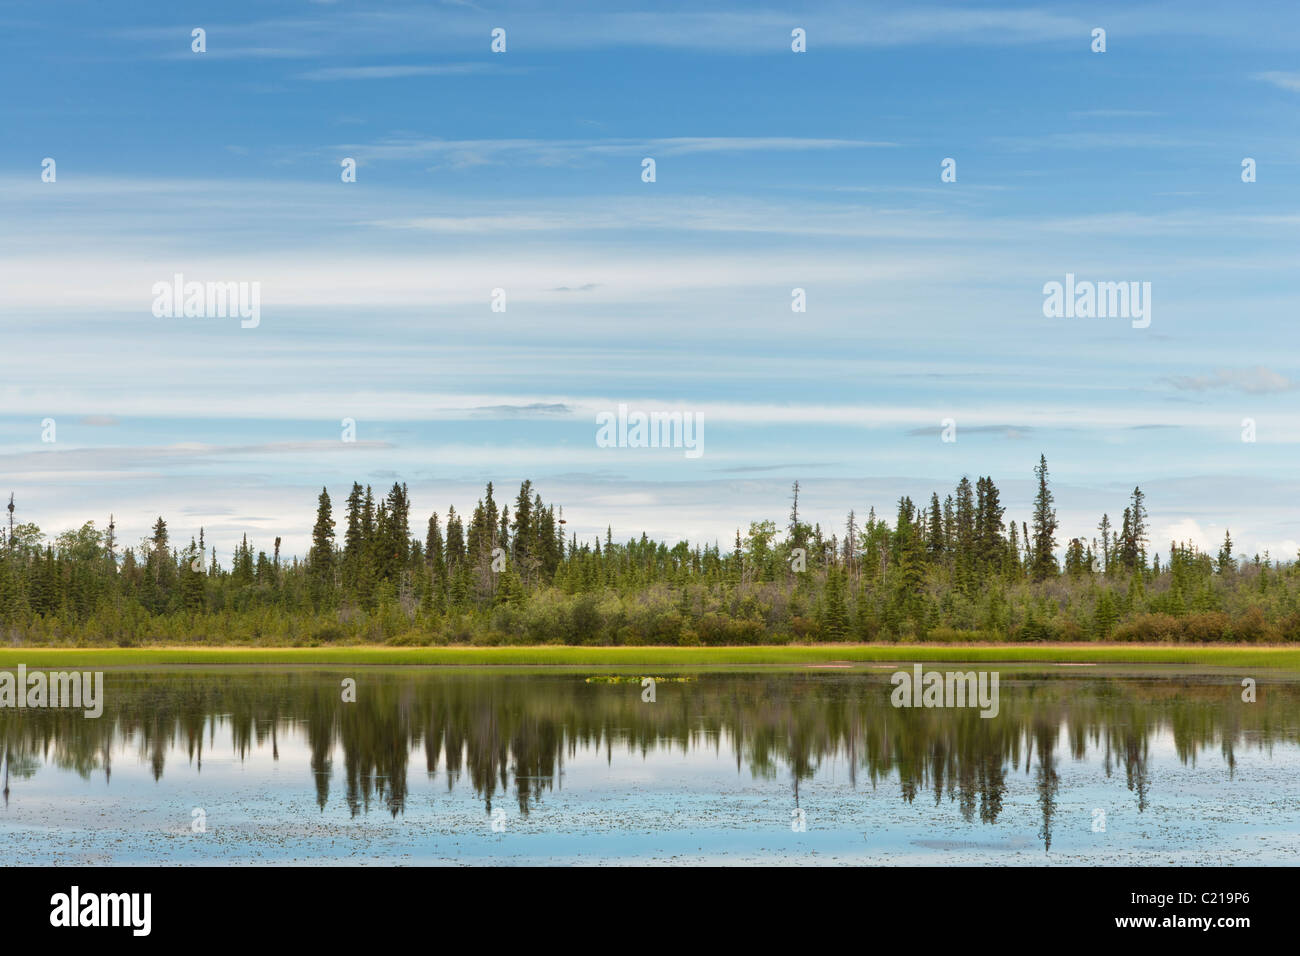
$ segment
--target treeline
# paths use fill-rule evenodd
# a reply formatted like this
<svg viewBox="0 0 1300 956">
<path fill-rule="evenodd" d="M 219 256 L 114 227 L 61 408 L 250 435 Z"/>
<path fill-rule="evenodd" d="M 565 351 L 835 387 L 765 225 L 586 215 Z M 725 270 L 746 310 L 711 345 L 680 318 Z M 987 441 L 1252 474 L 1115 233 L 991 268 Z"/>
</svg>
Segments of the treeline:
<svg viewBox="0 0 1300 956">
<path fill-rule="evenodd" d="M 338 519 L 327 489 L 321 491 L 308 555 L 282 558 L 277 537 L 269 554 L 243 539 L 225 566 L 200 530 L 184 547 L 174 541 L 162 516 L 137 546 L 121 548 L 112 517 L 102 531 L 92 522 L 48 540 L 34 523 L 16 523 L 13 496 L 0 550 L 0 630 L 11 643 L 135 644 L 153 642 L 270 643 L 372 642 L 453 643 L 748 644 L 802 641 L 1300 641 L 1300 565 L 1265 556 L 1238 560 L 1229 535 L 1213 557 L 1189 542 L 1170 542 L 1166 556 L 1152 546 L 1144 494 L 1136 487 L 1116 521 L 1104 513 L 1094 533 L 1061 541 L 1046 460 L 1040 457 L 1028 521 L 1010 520 L 992 478 L 962 479 L 949 495 L 899 499 L 891 521 L 870 510 L 864 519 L 850 510 L 842 529 L 830 532 L 801 518 L 796 481 L 785 526 L 766 519 L 737 532 L 732 546 L 614 539 L 612 529 L 589 541 L 566 534 L 564 515 L 524 481 L 512 503 L 499 503 L 491 482 L 467 519 L 452 508 L 413 527 L 407 486 L 396 482 L 383 497 L 354 482 Z"/>
</svg>

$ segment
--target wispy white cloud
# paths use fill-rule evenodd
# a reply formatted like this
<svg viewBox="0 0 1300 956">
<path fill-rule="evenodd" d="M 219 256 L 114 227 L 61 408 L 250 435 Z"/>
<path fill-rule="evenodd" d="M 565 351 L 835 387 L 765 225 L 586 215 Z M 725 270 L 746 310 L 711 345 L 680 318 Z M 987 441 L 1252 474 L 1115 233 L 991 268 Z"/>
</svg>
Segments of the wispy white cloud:
<svg viewBox="0 0 1300 956">
<path fill-rule="evenodd" d="M 391 388 L 320 391 L 307 387 L 282 387 L 253 394 L 196 386 L 179 395 L 168 385 L 161 390 L 170 396 L 164 404 L 151 390 L 115 396 L 111 409 L 117 417 L 314 421 L 334 421 L 337 408 L 358 419 L 389 422 L 472 421 L 484 418 L 542 418 L 591 424 L 598 413 L 612 411 L 623 402 L 645 411 L 691 411 L 714 423 L 763 427 L 792 426 L 830 426 L 866 430 L 884 428 L 908 429 L 907 434 L 930 434 L 952 410 L 942 401 L 904 403 L 880 401 L 858 403 L 735 401 L 693 396 L 688 388 L 677 398 L 634 393 L 593 395 L 525 393 L 470 394 Z M 1015 438 L 1037 429 L 1122 428 L 1162 427 L 1216 430 L 1235 434 L 1240 417 L 1219 408 L 1173 404 L 1159 407 L 1100 404 L 1081 409 L 1070 397 L 1055 401 L 1041 400 L 1028 409 L 1015 402 L 989 402 L 961 410 L 959 435 L 989 433 Z M 0 401 L 10 414 L 31 416 L 73 414 L 104 401 L 93 393 L 66 388 L 10 385 L 0 389 Z M 251 445 L 219 446 L 197 443 L 181 443 L 143 451 L 148 458 L 337 451 L 340 443 L 329 441 L 301 441 Z M 1300 441 L 1300 422 L 1275 421 L 1270 433 L 1274 441 Z"/>
<path fill-rule="evenodd" d="M 1262 365 L 1247 368 L 1218 368 L 1212 374 L 1188 376 L 1174 376 L 1169 381 L 1178 390 L 1200 392 L 1218 389 L 1230 389 L 1249 394 L 1267 394 L 1291 391 L 1300 387 L 1300 383 Z"/>
<path fill-rule="evenodd" d="M 595 157 L 641 155 L 655 157 L 665 157 L 712 153 L 816 151 L 894 147 L 894 142 L 836 138 L 773 136 L 762 137 L 673 137 L 642 139 L 464 139 L 460 140 L 393 138 L 371 143 L 340 144 L 331 148 L 334 153 L 353 156 L 367 162 L 429 158 L 441 158 L 454 165 L 502 162 L 531 162 L 543 165 L 567 165 Z"/>
<path fill-rule="evenodd" d="M 126 474 L 141 471 L 160 471 L 180 463 L 191 465 L 209 463 L 219 458 L 306 455 L 354 455 L 365 450 L 388 449 L 394 447 L 387 441 L 300 440 L 237 445 L 221 445 L 194 442 L 155 446 L 144 445 L 99 447 L 43 447 L 39 450 L 0 453 L 0 465 L 7 476 L 20 480 L 32 480 L 32 474 L 71 476 L 81 480 L 86 474 Z"/>
<path fill-rule="evenodd" d="M 994 136 L 992 142 L 1010 149 L 1027 151 L 1052 150 L 1084 151 L 1122 149 L 1149 150 L 1173 150 L 1216 145 L 1212 141 L 1186 135 L 1144 130 L 1081 130 L 1017 136 Z"/>
<path fill-rule="evenodd" d="M 607 247 L 610 233 L 620 233 L 625 245 L 647 242 L 648 233 L 743 233 L 796 240 L 805 236 L 968 243 L 996 241 L 1040 249 L 1044 235 L 1109 237 L 1120 243 L 1139 237 L 1189 236 L 1293 240 L 1300 213 L 1283 205 L 1261 210 L 1184 208 L 1075 214 L 1056 212 L 987 215 L 997 200 L 990 192 L 975 205 L 949 203 L 927 191 L 897 189 L 894 197 L 857 201 L 827 197 L 825 188 L 785 197 L 714 194 L 563 195 L 550 198 L 475 198 L 367 183 L 364 192 L 337 183 L 337 163 L 331 160 L 324 182 L 218 181 L 197 179 L 70 177 L 50 186 L 33 177 L 0 177 L 6 200 L 0 214 L 0 273 L 32 253 L 63 259 L 104 259 L 106 249 L 151 257 L 220 255 L 223 248 L 258 249 L 257 259 L 287 247 L 313 257 L 330 244 L 356 258 L 357 229 L 369 229 L 365 249 L 401 258 L 405 231 L 439 236 L 483 236 L 500 253 L 502 240 L 518 248 L 529 234 L 569 232 Z M 1262 255 L 1257 247 L 1220 257 L 1218 261 L 1272 270 L 1288 255 L 1280 245 L 1277 255 Z M 691 140 L 694 147 L 758 146 L 758 140 Z M 809 148 L 837 149 L 842 140 L 791 140 L 788 144 L 824 143 Z M 26 265 L 12 269 L 13 280 L 22 280 Z M 202 231 L 187 225 L 203 221 Z"/>
<path fill-rule="evenodd" d="M 1214 6 L 1199 6 L 1178 17 L 1159 4 L 1140 6 L 1128 4 L 1092 9 L 1087 17 L 1044 5 L 1016 7 L 990 4 L 920 3 L 903 7 L 880 0 L 832 0 L 789 12 L 738 5 L 663 2 L 651 10 L 625 10 L 560 4 L 542 11 L 530 4 L 505 4 L 488 12 L 469 3 L 438 6 L 389 4 L 380 9 L 330 4 L 319 6 L 317 17 L 277 17 L 223 23 L 209 31 L 239 49 L 257 49 L 267 36 L 293 36 L 298 44 L 325 58 L 361 52 L 392 55 L 426 49 L 431 35 L 460 48 L 488 50 L 489 30 L 502 24 L 508 28 L 513 49 L 545 51 L 623 48 L 659 48 L 697 50 L 719 55 L 789 52 L 790 30 L 796 25 L 807 31 L 809 50 L 930 46 L 1016 47 L 1034 44 L 1073 45 L 1086 51 L 1091 29 L 1104 22 L 1113 34 L 1128 39 L 1160 35 L 1200 35 L 1222 42 L 1235 41 L 1250 35 L 1251 18 L 1215 16 Z M 176 27 L 121 29 L 116 35 L 158 42 L 170 40 L 181 31 Z"/>
<path fill-rule="evenodd" d="M 1281 89 L 1293 92 L 1300 92 L 1300 72 L 1268 71 L 1254 74 L 1253 78 L 1270 84 Z"/>
<path fill-rule="evenodd" d="M 383 65 L 343 67 L 327 67 L 308 71 L 295 75 L 299 79 L 314 81 L 342 81 L 384 79 L 394 79 L 427 76 L 467 75 L 488 72 L 505 72 L 504 68 L 491 63 L 467 63 L 408 65 L 389 64 Z"/>
<path fill-rule="evenodd" d="M 1114 108 L 1096 108 L 1090 109 L 1070 111 L 1069 115 L 1074 118 L 1146 118 L 1163 115 L 1162 111 Z"/>
<path fill-rule="evenodd" d="M 309 58 L 317 55 L 317 51 L 305 48 L 295 47 L 255 46 L 229 46 L 211 45 L 204 54 L 196 54 L 181 43 L 182 49 L 167 52 L 161 56 L 165 60 L 193 60 L 197 55 L 217 60 L 254 59 L 294 59 Z"/>
</svg>

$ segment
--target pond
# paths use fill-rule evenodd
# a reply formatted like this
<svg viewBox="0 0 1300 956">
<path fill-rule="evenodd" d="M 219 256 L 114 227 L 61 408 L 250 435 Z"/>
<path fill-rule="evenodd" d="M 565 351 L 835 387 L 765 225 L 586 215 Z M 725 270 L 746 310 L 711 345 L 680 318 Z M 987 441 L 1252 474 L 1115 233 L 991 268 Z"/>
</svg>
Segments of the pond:
<svg viewBox="0 0 1300 956">
<path fill-rule="evenodd" d="M 1259 674 L 1255 701 L 1244 701 L 1240 675 L 1170 669 L 1000 668 L 996 716 L 971 707 L 894 707 L 891 674 L 905 665 L 654 673 L 653 696 L 639 674 L 620 677 L 600 670 L 419 668 L 106 670 L 102 717 L 89 719 L 76 709 L 0 709 L 5 795 L 0 817 L 0 865 L 47 864 L 961 864 L 1036 865 L 1295 864 L 1300 858 L 1300 680 L 1292 673 Z"/>
</svg>

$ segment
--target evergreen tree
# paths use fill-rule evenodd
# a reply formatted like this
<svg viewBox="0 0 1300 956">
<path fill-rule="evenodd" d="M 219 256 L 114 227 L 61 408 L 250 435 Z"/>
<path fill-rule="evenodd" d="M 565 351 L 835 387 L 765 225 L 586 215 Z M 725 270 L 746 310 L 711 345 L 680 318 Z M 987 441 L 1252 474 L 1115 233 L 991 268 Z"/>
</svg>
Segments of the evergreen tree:
<svg viewBox="0 0 1300 956">
<path fill-rule="evenodd" d="M 318 508 L 312 534 L 312 544 L 309 556 L 310 565 L 315 575 L 326 580 L 332 575 L 334 559 L 335 523 L 332 517 L 332 506 L 327 490 L 323 487 L 318 499 Z"/>
<path fill-rule="evenodd" d="M 426 613 L 441 614 L 445 608 L 447 585 L 447 567 L 441 530 L 439 527 L 438 516 L 436 512 L 429 517 L 426 539 L 425 554 L 429 565 L 430 585 L 426 592 L 428 596 Z"/>
<path fill-rule="evenodd" d="M 1000 503 L 1000 494 L 991 477 L 980 477 L 976 485 L 977 498 L 974 543 L 974 561 L 981 575 L 986 576 L 1001 567 L 1006 544 L 1002 536 L 1004 509 Z"/>
<path fill-rule="evenodd" d="M 364 541 L 362 528 L 364 504 L 363 489 L 359 483 L 354 482 L 346 503 L 346 525 L 343 554 L 344 562 L 353 567 L 359 559 L 363 549 Z"/>
<path fill-rule="evenodd" d="M 916 511 L 909 497 L 904 497 L 899 500 L 898 516 L 894 531 L 895 595 L 898 616 L 918 621 L 923 611 L 922 596 L 925 582 L 924 549 L 915 521 Z"/>
<path fill-rule="evenodd" d="M 941 506 L 937 493 L 932 493 L 928 517 L 926 525 L 927 547 L 928 556 L 931 562 L 936 564 L 942 560 L 945 550 L 945 540 Z"/>
<path fill-rule="evenodd" d="M 332 516 L 332 505 L 326 488 L 324 486 L 318 498 L 318 508 L 312 534 L 312 543 L 308 560 L 313 580 L 313 590 L 316 601 L 321 601 L 332 588 L 334 581 L 335 551 L 335 522 Z"/>
<path fill-rule="evenodd" d="M 854 510 L 850 510 L 846 523 L 846 536 L 844 542 L 844 562 L 847 569 L 850 581 L 854 581 L 856 574 L 859 540 L 859 531 Z"/>
<path fill-rule="evenodd" d="M 1032 527 L 1006 518 L 992 478 L 963 479 L 941 506 L 936 492 L 920 509 L 903 496 L 893 528 L 870 511 L 863 525 L 850 510 L 842 539 L 805 522 L 793 488 L 790 533 L 780 541 L 774 521 L 754 521 L 725 555 L 718 546 L 652 540 L 644 533 L 616 546 L 609 525 L 604 536 L 580 545 L 559 511 L 524 481 L 516 515 L 497 504 L 491 484 L 466 528 L 455 507 L 448 510 L 445 532 L 435 512 L 421 540 L 409 536 L 409 490 L 395 482 L 383 500 L 352 482 L 343 548 L 336 549 L 329 492 L 322 488 L 307 555 L 282 559 L 278 534 L 271 557 L 244 537 L 235 546 L 229 572 L 221 569 L 204 531 L 177 550 L 162 516 L 136 547 L 117 550 L 115 520 L 103 534 L 90 521 L 49 541 L 34 523 L 0 529 L 0 632 L 12 641 L 204 640 L 218 633 L 239 641 L 287 641 L 318 631 L 328 608 L 334 616 L 328 627 L 362 641 L 408 635 L 412 622 L 427 640 L 529 640 L 575 612 L 574 599 L 586 595 L 581 633 L 600 639 L 652 643 L 687 635 L 727 640 L 733 626 L 762 619 L 772 635 L 806 634 L 810 612 L 827 640 L 917 637 L 936 627 L 985 630 L 1026 639 L 1046 639 L 1078 629 L 1103 638 L 1147 615 L 1226 614 L 1228 623 L 1198 619 L 1184 639 L 1207 633 L 1233 634 L 1231 622 L 1249 614 L 1265 622 L 1267 633 L 1290 639 L 1300 627 L 1300 562 L 1277 563 L 1266 553 L 1238 574 L 1229 532 L 1216 557 L 1187 542 L 1171 542 L 1167 560 L 1147 552 L 1148 520 L 1141 490 L 1135 488 L 1118 531 L 1104 514 L 1097 539 L 1066 538 L 1063 580 L 1056 580 L 1056 516 L 1044 457 L 1040 458 Z M 805 542 L 807 572 L 796 576 L 785 573 L 794 539 Z M 500 573 L 489 570 L 494 547 L 522 556 Z M 1093 568 L 1128 578 L 1118 590 Z M 469 563 L 469 548 L 487 571 Z"/>
<path fill-rule="evenodd" d="M 1098 526 L 1098 530 L 1102 532 L 1102 569 L 1104 574 L 1109 575 L 1110 571 L 1111 545 L 1111 526 L 1108 514 L 1104 514 Z"/>
<path fill-rule="evenodd" d="M 1231 575 L 1236 569 L 1236 563 L 1233 553 L 1233 544 L 1230 535 L 1230 530 L 1225 530 L 1224 542 L 1218 553 L 1217 570 L 1220 575 Z"/>
<path fill-rule="evenodd" d="M 1054 499 L 1048 485 L 1048 472 L 1045 455 L 1040 455 L 1040 464 L 1034 469 L 1038 483 L 1033 512 L 1033 531 L 1030 574 L 1033 580 L 1041 581 L 1058 574 L 1058 567 L 1054 551 L 1056 544 L 1057 516 L 1053 507 Z"/>
<path fill-rule="evenodd" d="M 823 591 L 822 616 L 821 627 L 824 638 L 830 641 L 841 641 L 847 637 L 849 622 L 845 599 L 845 588 L 841 569 L 834 567 L 827 570 Z"/>
<path fill-rule="evenodd" d="M 1139 487 L 1135 487 L 1131 497 L 1130 511 L 1130 543 L 1131 551 L 1130 570 L 1144 571 L 1146 567 L 1147 546 L 1148 540 L 1147 513 L 1144 503 L 1144 496 Z"/>
<path fill-rule="evenodd" d="M 408 562 L 410 552 L 409 499 L 407 485 L 394 482 L 385 502 L 388 520 L 383 548 L 385 564 L 384 569 L 386 578 L 396 579 Z"/>
<path fill-rule="evenodd" d="M 524 481 L 521 486 L 515 503 L 513 533 L 513 549 L 512 556 L 526 582 L 530 579 L 536 542 L 536 537 L 533 525 L 532 481 Z"/>
<path fill-rule="evenodd" d="M 1067 546 L 1065 560 L 1065 573 L 1072 578 L 1076 579 L 1088 570 L 1088 560 L 1083 542 L 1079 537 L 1071 538 Z"/>
<path fill-rule="evenodd" d="M 183 555 L 180 568 L 180 586 L 182 603 L 186 611 L 194 614 L 203 611 L 205 603 L 205 593 L 203 563 L 203 553 L 196 542 L 192 539 Z"/>
<path fill-rule="evenodd" d="M 954 522 L 957 578 L 962 589 L 969 589 L 975 585 L 975 502 L 971 483 L 968 477 L 963 476 L 956 487 L 955 518 Z"/>
<path fill-rule="evenodd" d="M 791 549 L 808 549 L 810 528 L 799 519 L 798 500 L 800 488 L 798 480 L 792 483 L 792 502 L 787 533 L 788 542 Z"/>
<path fill-rule="evenodd" d="M 449 508 L 447 522 L 446 558 L 449 574 L 461 565 L 465 563 L 466 557 L 464 538 L 463 525 L 453 506 Z"/>
</svg>

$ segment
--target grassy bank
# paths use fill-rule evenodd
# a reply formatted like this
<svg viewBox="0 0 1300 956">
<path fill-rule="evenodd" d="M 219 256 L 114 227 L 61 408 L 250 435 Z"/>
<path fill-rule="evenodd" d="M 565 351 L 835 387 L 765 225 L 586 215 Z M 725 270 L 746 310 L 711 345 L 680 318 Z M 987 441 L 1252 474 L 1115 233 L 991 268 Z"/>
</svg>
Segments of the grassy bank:
<svg viewBox="0 0 1300 956">
<path fill-rule="evenodd" d="M 1236 646 L 1192 647 L 1171 645 L 1091 644 L 1081 645 L 1039 644 L 920 645 L 858 644 L 709 647 L 630 647 L 549 645 L 524 647 L 414 647 L 358 646 L 302 648 L 210 647 L 91 648 L 0 648 L 0 668 L 29 667 L 133 667 L 159 665 L 525 665 L 627 667 L 680 667 L 730 665 L 811 665 L 845 662 L 953 661 L 1019 663 L 1174 664 L 1234 667 L 1268 667 L 1300 671 L 1300 648 Z"/>
</svg>

